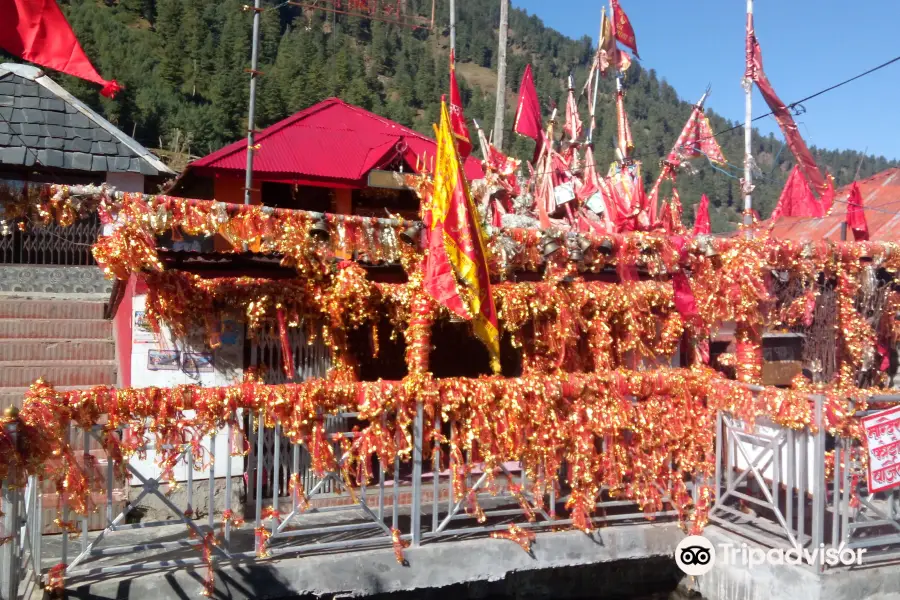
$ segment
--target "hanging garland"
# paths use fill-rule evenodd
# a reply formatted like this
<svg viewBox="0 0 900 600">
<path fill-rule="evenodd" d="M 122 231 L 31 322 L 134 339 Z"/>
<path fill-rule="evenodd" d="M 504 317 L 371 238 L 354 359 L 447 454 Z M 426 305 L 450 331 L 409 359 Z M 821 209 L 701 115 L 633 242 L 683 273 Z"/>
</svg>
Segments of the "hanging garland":
<svg viewBox="0 0 900 600">
<path fill-rule="evenodd" d="M 278 386 L 255 383 L 210 388 L 188 385 L 166 388 L 118 389 L 106 386 L 60 393 L 41 379 L 31 386 L 19 418 L 21 444 L 0 467 L 0 478 L 6 478 L 11 463 L 23 468 L 16 471 L 21 482 L 25 474 L 35 474 L 55 482 L 72 510 L 83 516 L 93 510 L 88 476 L 66 434 L 70 425 L 80 428 L 100 426 L 100 444 L 120 471 L 130 457 L 147 449 L 149 441 L 155 444 L 164 479 L 173 479 L 173 469 L 184 447 L 198 464 L 207 460 L 201 441 L 226 424 L 234 425 L 233 453 L 242 453 L 247 445 L 235 416 L 240 408 L 260 417 L 267 428 L 279 423 L 291 442 L 305 445 L 312 456 L 312 470 L 321 477 L 327 471 L 341 471 L 347 481 L 368 482 L 372 475 L 370 456 L 377 456 L 383 465 L 409 459 L 416 402 L 425 404 L 426 439 L 442 439 L 436 424 L 448 422 L 457 433 L 450 441 L 451 453 L 476 452 L 490 471 L 511 460 L 525 463 L 535 497 L 544 497 L 564 459 L 569 468 L 565 480 L 575 498 L 571 507 L 579 527 L 585 528 L 600 486 L 636 502 L 645 510 L 661 510 L 662 496 L 656 486 L 682 495 L 685 476 L 710 477 L 716 411 L 728 411 L 749 424 L 762 416 L 785 428 L 814 427 L 808 389 L 787 390 L 769 389 L 757 394 L 709 369 L 662 369 L 646 372 L 619 370 L 588 374 L 564 373 L 535 375 L 512 379 L 498 377 L 433 379 L 426 373 L 413 373 L 401 382 L 354 382 L 318 379 Z M 350 458 L 341 465 L 325 434 L 323 417 L 354 406 L 367 424 L 351 444 Z M 815 389 L 826 396 L 826 426 L 831 433 L 857 433 L 858 425 L 845 398 L 865 396 L 859 389 Z M 692 523 L 689 496 L 671 500 Z M 453 492 L 457 501 L 469 495 L 464 483 Z M 129 428 L 134 435 L 119 437 L 121 428 Z M 863 400 L 851 410 L 865 410 Z M 0 445 L 12 446 L 0 435 Z"/>
</svg>

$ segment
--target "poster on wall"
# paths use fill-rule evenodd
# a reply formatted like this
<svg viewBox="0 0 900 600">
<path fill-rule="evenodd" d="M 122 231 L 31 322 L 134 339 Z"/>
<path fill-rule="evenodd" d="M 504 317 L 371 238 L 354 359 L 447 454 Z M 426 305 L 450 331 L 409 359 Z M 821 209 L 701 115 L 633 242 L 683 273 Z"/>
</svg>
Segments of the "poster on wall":
<svg viewBox="0 0 900 600">
<path fill-rule="evenodd" d="M 154 343 L 157 341 L 156 336 L 152 330 L 146 318 L 146 312 L 143 310 L 134 310 L 133 315 L 133 343 L 143 343 L 141 344 Z"/>
<path fill-rule="evenodd" d="M 900 486 L 900 406 L 867 416 L 862 419 L 869 456 L 868 465 L 868 493 L 875 493 Z"/>
<path fill-rule="evenodd" d="M 182 371 L 188 374 L 201 373 L 210 373 L 214 372 L 214 363 L 213 354 L 208 352 L 202 353 L 183 353 L 182 358 Z"/>
<path fill-rule="evenodd" d="M 181 369 L 179 357 L 179 352 L 176 350 L 163 350 L 149 349 L 148 354 L 147 368 L 151 371 L 171 370 L 173 371 Z"/>
</svg>

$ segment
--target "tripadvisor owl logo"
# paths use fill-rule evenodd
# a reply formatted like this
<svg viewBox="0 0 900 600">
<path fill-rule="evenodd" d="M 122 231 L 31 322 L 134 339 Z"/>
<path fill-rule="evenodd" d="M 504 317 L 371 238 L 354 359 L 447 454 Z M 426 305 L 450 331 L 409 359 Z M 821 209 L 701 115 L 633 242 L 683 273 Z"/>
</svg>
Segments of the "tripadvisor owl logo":
<svg viewBox="0 0 900 600">
<path fill-rule="evenodd" d="M 702 536 L 687 536 L 677 546 L 675 552 L 675 561 L 679 568 L 686 574 L 692 576 L 704 575 L 712 569 L 715 563 L 716 557 L 715 547 L 708 539 Z"/>
<path fill-rule="evenodd" d="M 802 565 L 841 566 L 862 565 L 863 556 L 868 549 L 862 548 L 850 548 L 844 542 L 836 548 L 821 544 L 817 547 L 773 548 L 769 549 L 751 546 L 747 544 L 719 543 L 718 559 L 716 548 L 710 540 L 702 536 L 687 536 L 676 546 L 674 559 L 679 568 L 686 574 L 692 576 L 700 576 L 710 572 L 717 561 L 725 565 L 740 565 L 752 568 L 763 565 Z"/>
</svg>

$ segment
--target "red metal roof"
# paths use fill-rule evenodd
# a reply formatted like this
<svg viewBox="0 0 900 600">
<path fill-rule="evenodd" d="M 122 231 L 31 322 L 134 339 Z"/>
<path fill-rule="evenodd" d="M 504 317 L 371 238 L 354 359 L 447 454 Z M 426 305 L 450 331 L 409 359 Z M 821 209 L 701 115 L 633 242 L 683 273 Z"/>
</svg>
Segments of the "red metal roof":
<svg viewBox="0 0 900 600">
<path fill-rule="evenodd" d="M 435 141 L 399 124 L 336 98 L 329 98 L 273 125 L 259 133 L 256 138 L 259 148 L 254 155 L 253 170 L 264 180 L 365 186 L 368 172 L 384 166 L 401 153 L 409 166 L 415 168 L 419 160 L 433 161 L 436 151 Z M 244 173 L 246 166 L 246 140 L 240 140 L 191 163 L 187 168 L 203 175 Z M 480 162 L 470 155 L 465 164 L 466 175 L 470 180 L 484 177 Z"/>
<path fill-rule="evenodd" d="M 867 222 L 871 241 L 896 241 L 900 235 L 900 168 L 891 168 L 859 182 Z M 781 217 L 776 220 L 772 232 L 774 237 L 781 239 L 791 239 L 801 241 L 832 240 L 840 241 L 841 223 L 846 220 L 847 206 L 846 202 L 850 191 L 849 184 L 837 191 L 835 204 L 830 215 L 823 218 Z M 852 240 L 852 232 L 848 232 L 848 239 Z"/>
</svg>

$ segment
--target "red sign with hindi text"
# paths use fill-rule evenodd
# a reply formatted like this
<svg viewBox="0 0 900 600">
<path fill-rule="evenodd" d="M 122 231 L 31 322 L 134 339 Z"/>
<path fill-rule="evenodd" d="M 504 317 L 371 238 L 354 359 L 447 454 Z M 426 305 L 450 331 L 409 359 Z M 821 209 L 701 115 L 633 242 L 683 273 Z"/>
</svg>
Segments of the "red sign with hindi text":
<svg viewBox="0 0 900 600">
<path fill-rule="evenodd" d="M 900 407 L 895 407 L 863 418 L 862 422 L 865 433 L 869 456 L 868 467 L 868 490 L 870 494 L 882 491 L 900 486 Z"/>
</svg>

